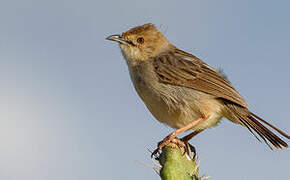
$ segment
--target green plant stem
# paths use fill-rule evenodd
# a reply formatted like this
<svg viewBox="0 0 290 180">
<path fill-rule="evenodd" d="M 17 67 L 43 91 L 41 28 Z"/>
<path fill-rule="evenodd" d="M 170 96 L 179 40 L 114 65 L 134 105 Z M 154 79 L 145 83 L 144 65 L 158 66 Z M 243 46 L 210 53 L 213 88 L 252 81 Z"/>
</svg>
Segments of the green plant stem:
<svg viewBox="0 0 290 180">
<path fill-rule="evenodd" d="M 196 159 L 192 159 L 185 153 L 184 152 L 184 148 L 180 148 L 176 144 L 172 143 L 168 144 L 170 145 L 165 146 L 162 150 L 162 152 L 159 157 L 159 161 L 162 167 L 160 171 L 160 175 L 162 180 L 198 180 L 198 165 L 195 160 Z"/>
</svg>

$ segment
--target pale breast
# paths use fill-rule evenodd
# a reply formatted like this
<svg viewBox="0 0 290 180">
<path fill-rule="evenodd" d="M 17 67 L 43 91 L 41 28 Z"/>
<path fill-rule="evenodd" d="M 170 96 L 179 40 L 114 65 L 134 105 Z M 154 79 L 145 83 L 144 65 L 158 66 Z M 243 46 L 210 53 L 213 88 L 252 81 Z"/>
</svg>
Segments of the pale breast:
<svg viewBox="0 0 290 180">
<path fill-rule="evenodd" d="M 218 101 L 211 96 L 201 92 L 191 89 L 183 87 L 160 83 L 156 77 L 152 67 L 150 63 L 146 62 L 138 66 L 133 67 L 129 67 L 131 78 L 135 88 L 138 94 L 144 102 L 149 110 L 157 120 L 168 125 L 173 128 L 177 129 L 182 127 L 199 118 L 206 115 L 210 116 L 209 120 L 202 124 L 193 129 L 204 129 L 216 125 L 220 120 L 222 116 L 220 115 L 219 110 L 220 110 Z"/>
</svg>

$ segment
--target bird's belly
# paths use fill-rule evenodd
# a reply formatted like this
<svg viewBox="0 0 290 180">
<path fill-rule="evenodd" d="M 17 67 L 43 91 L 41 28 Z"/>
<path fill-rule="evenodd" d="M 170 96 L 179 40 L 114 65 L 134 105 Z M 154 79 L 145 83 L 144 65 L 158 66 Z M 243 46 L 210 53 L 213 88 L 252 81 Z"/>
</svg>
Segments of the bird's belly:
<svg viewBox="0 0 290 180">
<path fill-rule="evenodd" d="M 198 119 L 207 116 L 208 119 L 196 126 L 191 129 L 195 130 L 200 129 L 204 129 L 209 128 L 214 126 L 221 120 L 222 116 L 219 110 L 220 110 L 218 102 L 213 102 L 217 100 L 202 98 L 203 100 L 200 99 L 200 92 L 190 89 L 190 95 L 186 92 L 180 93 L 180 89 L 173 89 L 166 84 L 166 93 L 162 92 L 146 87 L 137 87 L 136 89 L 139 95 L 144 102 L 147 107 L 154 117 L 159 121 L 173 128 L 177 129 L 181 128 Z M 157 89 L 162 89 L 161 87 Z M 207 105 L 210 104 L 210 106 Z"/>
</svg>

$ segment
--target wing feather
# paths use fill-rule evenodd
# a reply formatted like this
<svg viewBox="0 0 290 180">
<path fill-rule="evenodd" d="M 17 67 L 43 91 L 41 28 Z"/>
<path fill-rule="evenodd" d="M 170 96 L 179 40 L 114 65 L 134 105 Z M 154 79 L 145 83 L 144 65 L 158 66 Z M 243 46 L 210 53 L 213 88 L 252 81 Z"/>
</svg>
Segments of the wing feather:
<svg viewBox="0 0 290 180">
<path fill-rule="evenodd" d="M 160 55 L 153 60 L 154 69 L 157 76 L 160 82 L 180 86 L 182 86 L 198 90 L 215 96 L 218 98 L 222 98 L 228 100 L 237 104 L 243 107 L 247 108 L 247 104 L 243 98 L 234 88 L 228 80 L 216 70 L 212 68 L 206 64 L 196 57 L 183 51 L 176 49 L 176 50 L 164 53 Z"/>
</svg>

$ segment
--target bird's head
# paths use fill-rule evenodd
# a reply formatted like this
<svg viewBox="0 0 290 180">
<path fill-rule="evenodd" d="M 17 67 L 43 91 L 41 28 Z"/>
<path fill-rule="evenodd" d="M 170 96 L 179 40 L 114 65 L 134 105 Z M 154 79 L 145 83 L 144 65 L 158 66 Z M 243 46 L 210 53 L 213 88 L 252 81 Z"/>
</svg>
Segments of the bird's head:
<svg viewBox="0 0 290 180">
<path fill-rule="evenodd" d="M 169 41 L 164 37 L 160 31 L 158 31 L 156 27 L 152 24 L 143 24 L 145 25 L 138 26 L 131 29 L 125 32 L 120 35 L 112 35 L 108 37 L 107 36 L 107 40 L 117 41 L 120 45 L 120 47 L 125 58 L 129 64 L 136 64 L 136 63 L 148 60 L 153 57 L 157 56 L 160 53 L 166 50 L 170 45 Z"/>
</svg>

